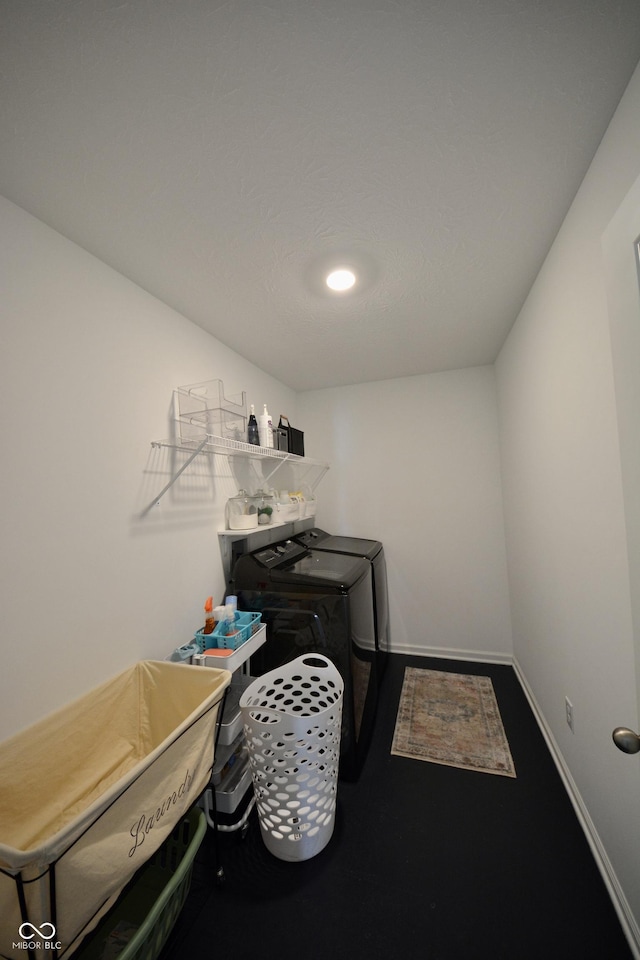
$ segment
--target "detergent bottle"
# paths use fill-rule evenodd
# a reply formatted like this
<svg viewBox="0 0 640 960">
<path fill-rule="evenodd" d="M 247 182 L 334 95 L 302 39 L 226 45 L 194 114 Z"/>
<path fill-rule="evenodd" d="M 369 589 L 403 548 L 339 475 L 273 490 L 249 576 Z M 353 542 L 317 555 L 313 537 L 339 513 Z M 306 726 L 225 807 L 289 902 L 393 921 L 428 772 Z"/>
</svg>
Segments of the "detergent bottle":
<svg viewBox="0 0 640 960">
<path fill-rule="evenodd" d="M 268 411 L 266 403 L 265 402 L 262 415 L 260 416 L 259 425 L 259 437 L 261 446 L 267 448 L 272 448 L 274 444 L 273 433 L 273 424 L 271 416 Z"/>
</svg>

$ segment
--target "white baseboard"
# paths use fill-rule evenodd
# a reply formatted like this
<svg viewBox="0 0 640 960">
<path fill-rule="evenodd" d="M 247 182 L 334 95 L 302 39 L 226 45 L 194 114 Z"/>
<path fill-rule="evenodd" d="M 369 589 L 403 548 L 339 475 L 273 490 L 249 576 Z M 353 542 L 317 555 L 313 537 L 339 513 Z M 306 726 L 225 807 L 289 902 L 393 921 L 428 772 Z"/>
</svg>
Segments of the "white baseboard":
<svg viewBox="0 0 640 960">
<path fill-rule="evenodd" d="M 512 665 L 513 659 L 511 654 L 491 652 L 487 651 L 483 652 L 468 650 L 428 647 L 409 644 L 393 644 L 390 652 L 407 655 L 423 657 L 431 657 L 441 659 L 457 660 L 477 662 L 486 662 L 499 664 Z"/>
<path fill-rule="evenodd" d="M 512 664 L 517 677 L 534 714 L 536 720 L 545 740 L 584 833 L 615 909 L 635 960 L 640 960 L 640 928 L 633 914 L 594 824 L 561 752 L 516 658 L 512 657 Z"/>
</svg>

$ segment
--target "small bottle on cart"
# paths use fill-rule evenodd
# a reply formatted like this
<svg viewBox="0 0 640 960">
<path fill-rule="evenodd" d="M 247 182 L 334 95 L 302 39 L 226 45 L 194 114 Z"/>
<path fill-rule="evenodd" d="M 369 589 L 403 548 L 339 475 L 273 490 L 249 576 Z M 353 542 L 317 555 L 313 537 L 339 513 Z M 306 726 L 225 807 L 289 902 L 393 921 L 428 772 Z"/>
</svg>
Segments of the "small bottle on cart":
<svg viewBox="0 0 640 960">
<path fill-rule="evenodd" d="M 233 603 L 226 602 L 225 611 L 225 636 L 232 636 L 238 633 L 238 631 L 235 625 L 235 615 L 236 609 Z"/>
<path fill-rule="evenodd" d="M 203 634 L 207 635 L 212 633 L 215 627 L 216 622 L 213 610 L 213 599 L 210 595 L 207 599 L 204 606 L 205 614 L 205 623 L 203 631 Z"/>
</svg>

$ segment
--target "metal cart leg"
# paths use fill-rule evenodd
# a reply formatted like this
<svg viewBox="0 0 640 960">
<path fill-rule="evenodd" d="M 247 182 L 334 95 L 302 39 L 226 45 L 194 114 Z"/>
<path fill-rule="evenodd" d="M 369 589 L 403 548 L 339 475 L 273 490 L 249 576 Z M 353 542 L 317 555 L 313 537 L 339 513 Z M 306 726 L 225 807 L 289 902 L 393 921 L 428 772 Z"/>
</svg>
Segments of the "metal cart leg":
<svg viewBox="0 0 640 960">
<path fill-rule="evenodd" d="M 206 820 L 213 833 L 213 837 L 215 868 L 216 883 L 222 884 L 225 879 L 224 868 L 221 861 L 218 832 L 221 828 L 217 820 L 217 813 L 215 795 L 215 787 L 210 786 L 205 789 L 203 796 L 203 808 Z"/>
</svg>

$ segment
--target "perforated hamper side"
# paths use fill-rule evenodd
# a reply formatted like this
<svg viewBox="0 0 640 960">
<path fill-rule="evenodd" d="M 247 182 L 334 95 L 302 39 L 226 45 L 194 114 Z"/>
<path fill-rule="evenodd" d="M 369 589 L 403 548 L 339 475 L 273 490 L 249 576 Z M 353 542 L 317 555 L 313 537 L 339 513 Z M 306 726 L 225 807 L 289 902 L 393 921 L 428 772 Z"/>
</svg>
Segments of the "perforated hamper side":
<svg viewBox="0 0 640 960">
<path fill-rule="evenodd" d="M 310 859 L 324 849 L 333 834 L 337 791 L 343 695 L 343 681 L 334 664 L 324 656 L 315 653 L 300 657 L 262 676 L 247 688 L 240 700 L 261 832 L 265 846 L 278 858 L 290 861 Z"/>
</svg>

